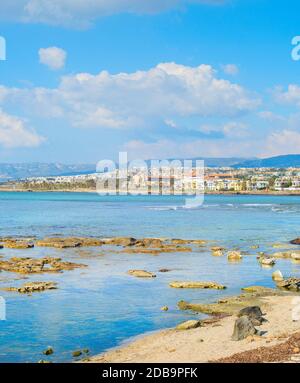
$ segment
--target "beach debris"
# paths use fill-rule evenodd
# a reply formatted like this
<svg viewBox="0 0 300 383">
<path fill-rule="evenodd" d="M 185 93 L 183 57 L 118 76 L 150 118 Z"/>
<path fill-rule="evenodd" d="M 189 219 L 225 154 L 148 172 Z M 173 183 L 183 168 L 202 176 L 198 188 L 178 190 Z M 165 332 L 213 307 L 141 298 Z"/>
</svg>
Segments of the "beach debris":
<svg viewBox="0 0 300 383">
<path fill-rule="evenodd" d="M 257 334 L 258 332 L 254 326 L 251 320 L 248 316 L 242 316 L 236 320 L 234 325 L 234 329 L 232 337 L 232 340 L 237 341 L 243 340 L 249 336 L 252 336 Z"/>
<path fill-rule="evenodd" d="M 190 320 L 183 322 L 176 326 L 176 329 L 179 330 L 188 330 L 197 328 L 201 326 L 201 321 L 199 320 Z"/>
<path fill-rule="evenodd" d="M 57 287 L 57 283 L 51 282 L 29 282 L 24 284 L 20 287 L 9 287 L 4 289 L 7 291 L 13 291 L 21 293 L 27 293 L 40 292 L 42 291 L 56 289 Z"/>
<path fill-rule="evenodd" d="M 239 317 L 246 316 L 249 318 L 254 326 L 260 326 L 262 323 L 267 321 L 263 316 L 263 314 L 260 307 L 258 306 L 248 306 L 250 307 L 246 307 L 240 310 L 237 316 Z"/>
<path fill-rule="evenodd" d="M 38 273 L 55 272 L 59 272 L 67 270 L 73 270 L 79 268 L 86 267 L 86 265 L 69 262 L 65 261 L 61 261 L 61 258 L 43 257 L 45 258 L 24 258 L 14 257 L 8 260 L 0 260 L 0 270 L 25 274 Z"/>
<path fill-rule="evenodd" d="M 192 288 L 207 289 L 216 289 L 220 290 L 222 289 L 226 289 L 226 286 L 219 284 L 215 282 L 211 282 L 193 281 L 174 281 L 169 283 L 169 286 L 173 288 L 190 289 L 188 288 L 194 289 Z"/>
<path fill-rule="evenodd" d="M 72 352 L 72 356 L 75 358 L 81 356 L 82 355 L 82 351 L 81 350 L 77 350 Z"/>
<path fill-rule="evenodd" d="M 157 276 L 154 273 L 146 271 L 147 270 L 130 270 L 126 273 L 128 274 L 139 278 L 154 278 Z"/>
<path fill-rule="evenodd" d="M 277 281 L 276 284 L 278 288 L 285 289 L 291 291 L 300 291 L 300 279 L 298 278 L 287 278 L 289 279 L 284 279 L 280 281 Z"/>
<path fill-rule="evenodd" d="M 13 240 L 9 241 L 5 241 L 3 245 L 5 248 L 16 249 L 27 249 L 35 247 L 33 246 L 35 245 L 31 242 L 21 241 L 16 240 Z"/>
<path fill-rule="evenodd" d="M 275 258 L 262 256 L 263 257 L 259 257 L 259 263 L 263 266 L 274 266 L 276 262 Z"/>
<path fill-rule="evenodd" d="M 297 238 L 290 241 L 290 244 L 299 245 L 300 245 L 300 237 Z"/>
<path fill-rule="evenodd" d="M 228 260 L 241 260 L 242 258 L 241 252 L 239 251 L 229 251 L 227 255 Z"/>
<path fill-rule="evenodd" d="M 282 274 L 280 270 L 276 270 L 276 271 L 272 273 L 272 278 L 275 282 L 280 281 L 282 281 L 284 279 Z"/>
<path fill-rule="evenodd" d="M 48 347 L 47 348 L 47 349 L 43 351 L 43 354 L 49 356 L 47 355 L 52 355 L 54 353 L 54 349 L 50 346 Z"/>
<path fill-rule="evenodd" d="M 161 306 L 161 311 L 168 311 L 169 310 L 168 306 L 163 306 L 162 308 Z"/>
</svg>

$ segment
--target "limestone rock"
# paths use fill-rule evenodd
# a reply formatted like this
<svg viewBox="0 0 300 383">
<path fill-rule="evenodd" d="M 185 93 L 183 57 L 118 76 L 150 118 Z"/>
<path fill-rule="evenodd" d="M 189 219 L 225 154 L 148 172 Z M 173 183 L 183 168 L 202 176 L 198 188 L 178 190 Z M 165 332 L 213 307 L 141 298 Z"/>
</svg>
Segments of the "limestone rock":
<svg viewBox="0 0 300 383">
<path fill-rule="evenodd" d="M 287 278 L 289 279 L 284 279 L 281 281 L 277 281 L 276 284 L 278 288 L 280 288 L 291 291 L 296 291 L 296 292 L 300 291 L 300 279 L 298 278 Z"/>
<path fill-rule="evenodd" d="M 239 251 L 229 251 L 227 255 L 228 260 L 241 260 L 242 258 L 241 252 Z"/>
<path fill-rule="evenodd" d="M 4 243 L 4 247 L 6 248 L 15 249 L 26 249 L 33 248 L 34 246 L 34 244 L 32 242 L 20 241 L 15 240 L 17 241 L 11 240 L 13 241 L 7 241 Z"/>
<path fill-rule="evenodd" d="M 258 333 L 254 326 L 252 322 L 248 317 L 249 316 L 242 316 L 235 321 L 234 329 L 232 337 L 232 340 L 237 341 L 243 340 L 249 336 L 252 336 Z"/>
<path fill-rule="evenodd" d="M 274 266 L 276 262 L 275 258 L 267 257 L 260 257 L 259 260 L 260 264 L 264 266 Z"/>
<path fill-rule="evenodd" d="M 282 279 L 284 279 L 282 274 L 280 270 L 276 270 L 274 273 L 273 271 L 272 278 L 275 282 L 282 281 L 284 280 Z"/>
<path fill-rule="evenodd" d="M 291 239 L 290 243 L 296 245 L 300 245 L 300 237 L 297 238 L 292 240 Z"/>
<path fill-rule="evenodd" d="M 127 273 L 130 275 L 140 278 L 153 278 L 157 276 L 153 273 L 149 272 L 145 270 L 129 270 Z"/>
<path fill-rule="evenodd" d="M 209 289 L 226 289 L 226 286 L 213 282 L 191 281 L 185 282 L 186 281 L 174 281 L 170 283 L 169 286 L 173 288 L 190 288 Z"/>
<path fill-rule="evenodd" d="M 190 320 L 185 322 L 184 322 L 178 325 L 177 325 L 176 329 L 179 330 L 188 330 L 197 328 L 201 326 L 201 321 L 199 320 Z"/>
<path fill-rule="evenodd" d="M 250 306 L 245 308 L 244 308 L 239 311 L 238 316 L 239 317 L 247 316 L 251 321 L 254 326 L 258 326 L 267 320 L 264 317 L 263 319 L 263 314 L 260 307 L 258 306 Z"/>
<path fill-rule="evenodd" d="M 29 282 L 24 284 L 20 287 L 15 287 L 5 288 L 5 290 L 9 291 L 13 291 L 21 293 L 27 293 L 40 292 L 42 291 L 56 289 L 57 287 L 57 283 L 51 282 Z"/>
</svg>

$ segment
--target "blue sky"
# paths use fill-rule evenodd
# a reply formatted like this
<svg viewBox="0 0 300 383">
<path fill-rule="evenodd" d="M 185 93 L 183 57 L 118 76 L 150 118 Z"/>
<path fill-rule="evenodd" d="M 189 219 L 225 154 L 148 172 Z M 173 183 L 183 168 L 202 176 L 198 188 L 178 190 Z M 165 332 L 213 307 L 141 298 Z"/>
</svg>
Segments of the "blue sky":
<svg viewBox="0 0 300 383">
<path fill-rule="evenodd" d="M 0 61 L 0 162 L 58 161 L 67 163 L 96 162 L 104 158 L 117 158 L 119 150 L 127 150 L 130 158 L 152 158 L 209 156 L 214 157 L 228 156 L 259 157 L 300 152 L 300 62 L 291 59 L 292 38 L 300 34 L 300 4 L 295 0 L 280 1 L 276 0 L 109 0 L 72 1 L 66 0 L 3 0 L 0 5 L 0 33 L 7 41 L 7 61 Z"/>
</svg>

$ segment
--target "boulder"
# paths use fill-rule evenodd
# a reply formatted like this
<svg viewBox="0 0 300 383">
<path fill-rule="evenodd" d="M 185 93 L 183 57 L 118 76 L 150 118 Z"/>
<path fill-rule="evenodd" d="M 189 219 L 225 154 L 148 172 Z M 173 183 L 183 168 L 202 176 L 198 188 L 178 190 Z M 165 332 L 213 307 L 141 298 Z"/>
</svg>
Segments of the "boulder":
<svg viewBox="0 0 300 383">
<path fill-rule="evenodd" d="M 48 347 L 47 349 L 43 351 L 43 354 L 46 355 L 51 355 L 55 352 L 54 351 L 52 347 Z"/>
<path fill-rule="evenodd" d="M 255 326 L 259 326 L 260 325 L 264 322 L 266 322 L 266 320 L 267 319 L 263 318 L 263 314 L 260 307 L 258 306 L 248 306 L 250 307 L 246 307 L 240 310 L 237 316 L 240 317 L 246 316 L 251 320 L 253 325 Z"/>
<path fill-rule="evenodd" d="M 276 262 L 275 258 L 265 257 L 260 257 L 259 260 L 260 264 L 264 266 L 274 266 Z"/>
<path fill-rule="evenodd" d="M 287 278 L 289 279 L 285 279 L 276 282 L 277 287 L 283 289 L 291 291 L 296 291 L 296 292 L 300 291 L 300 279 L 298 278 Z"/>
<path fill-rule="evenodd" d="M 199 320 L 188 320 L 190 321 L 186 321 L 178 325 L 177 325 L 176 329 L 179 330 L 188 330 L 197 328 L 201 326 L 201 321 Z"/>
<path fill-rule="evenodd" d="M 140 278 L 153 278 L 157 276 L 153 273 L 143 270 L 129 270 L 127 273 L 132 276 L 134 276 Z"/>
<path fill-rule="evenodd" d="M 242 316 L 235 321 L 234 329 L 232 337 L 232 340 L 237 341 L 243 340 L 249 336 L 257 335 L 257 331 L 252 322 L 249 318 L 248 316 Z"/>
<path fill-rule="evenodd" d="M 226 286 L 213 282 L 191 281 L 186 282 L 184 281 L 174 281 L 170 283 L 169 282 L 169 286 L 173 288 L 179 288 L 183 289 L 185 288 L 190 289 L 188 288 L 194 289 L 192 288 L 205 289 L 216 289 L 220 290 L 222 289 L 226 289 Z"/>
<path fill-rule="evenodd" d="M 229 251 L 227 255 L 228 260 L 241 260 L 242 258 L 241 252 L 239 251 Z"/>
<path fill-rule="evenodd" d="M 274 273 L 273 271 L 272 278 L 275 282 L 280 281 L 282 281 L 284 279 L 282 274 L 280 270 L 276 270 Z"/>
<path fill-rule="evenodd" d="M 297 238 L 292 240 L 291 239 L 290 243 L 296 245 L 300 245 L 300 237 Z"/>
<path fill-rule="evenodd" d="M 73 351 L 72 354 L 73 357 L 78 357 L 82 355 L 82 351 L 80 350 L 75 350 L 77 351 Z"/>
<path fill-rule="evenodd" d="M 215 250 L 217 251 L 212 251 L 212 256 L 214 256 L 219 257 L 224 255 L 222 250 Z"/>
</svg>

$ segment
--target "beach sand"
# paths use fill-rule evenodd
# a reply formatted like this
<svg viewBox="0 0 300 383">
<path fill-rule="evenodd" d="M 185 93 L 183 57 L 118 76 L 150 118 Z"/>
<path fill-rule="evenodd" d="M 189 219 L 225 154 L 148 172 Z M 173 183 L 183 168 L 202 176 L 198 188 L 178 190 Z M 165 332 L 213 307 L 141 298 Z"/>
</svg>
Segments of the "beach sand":
<svg viewBox="0 0 300 383">
<path fill-rule="evenodd" d="M 138 339 L 127 345 L 107 352 L 98 356 L 92 357 L 87 361 L 96 363 L 129 362 L 171 362 L 175 363 L 194 362 L 207 362 L 214 361 L 247 351 L 256 349 L 264 346 L 269 348 L 287 342 L 290 336 L 300 331 L 300 321 L 293 321 L 292 314 L 295 307 L 294 296 L 275 296 L 263 298 L 263 311 L 266 315 L 265 318 L 269 321 L 256 328 L 267 333 L 262 336 L 253 336 L 240 341 L 231 341 L 236 316 L 225 317 L 214 323 L 207 324 L 203 327 L 189 330 L 182 330 L 170 329 L 158 332 Z M 282 355 L 282 360 L 286 360 L 286 356 Z"/>
</svg>

